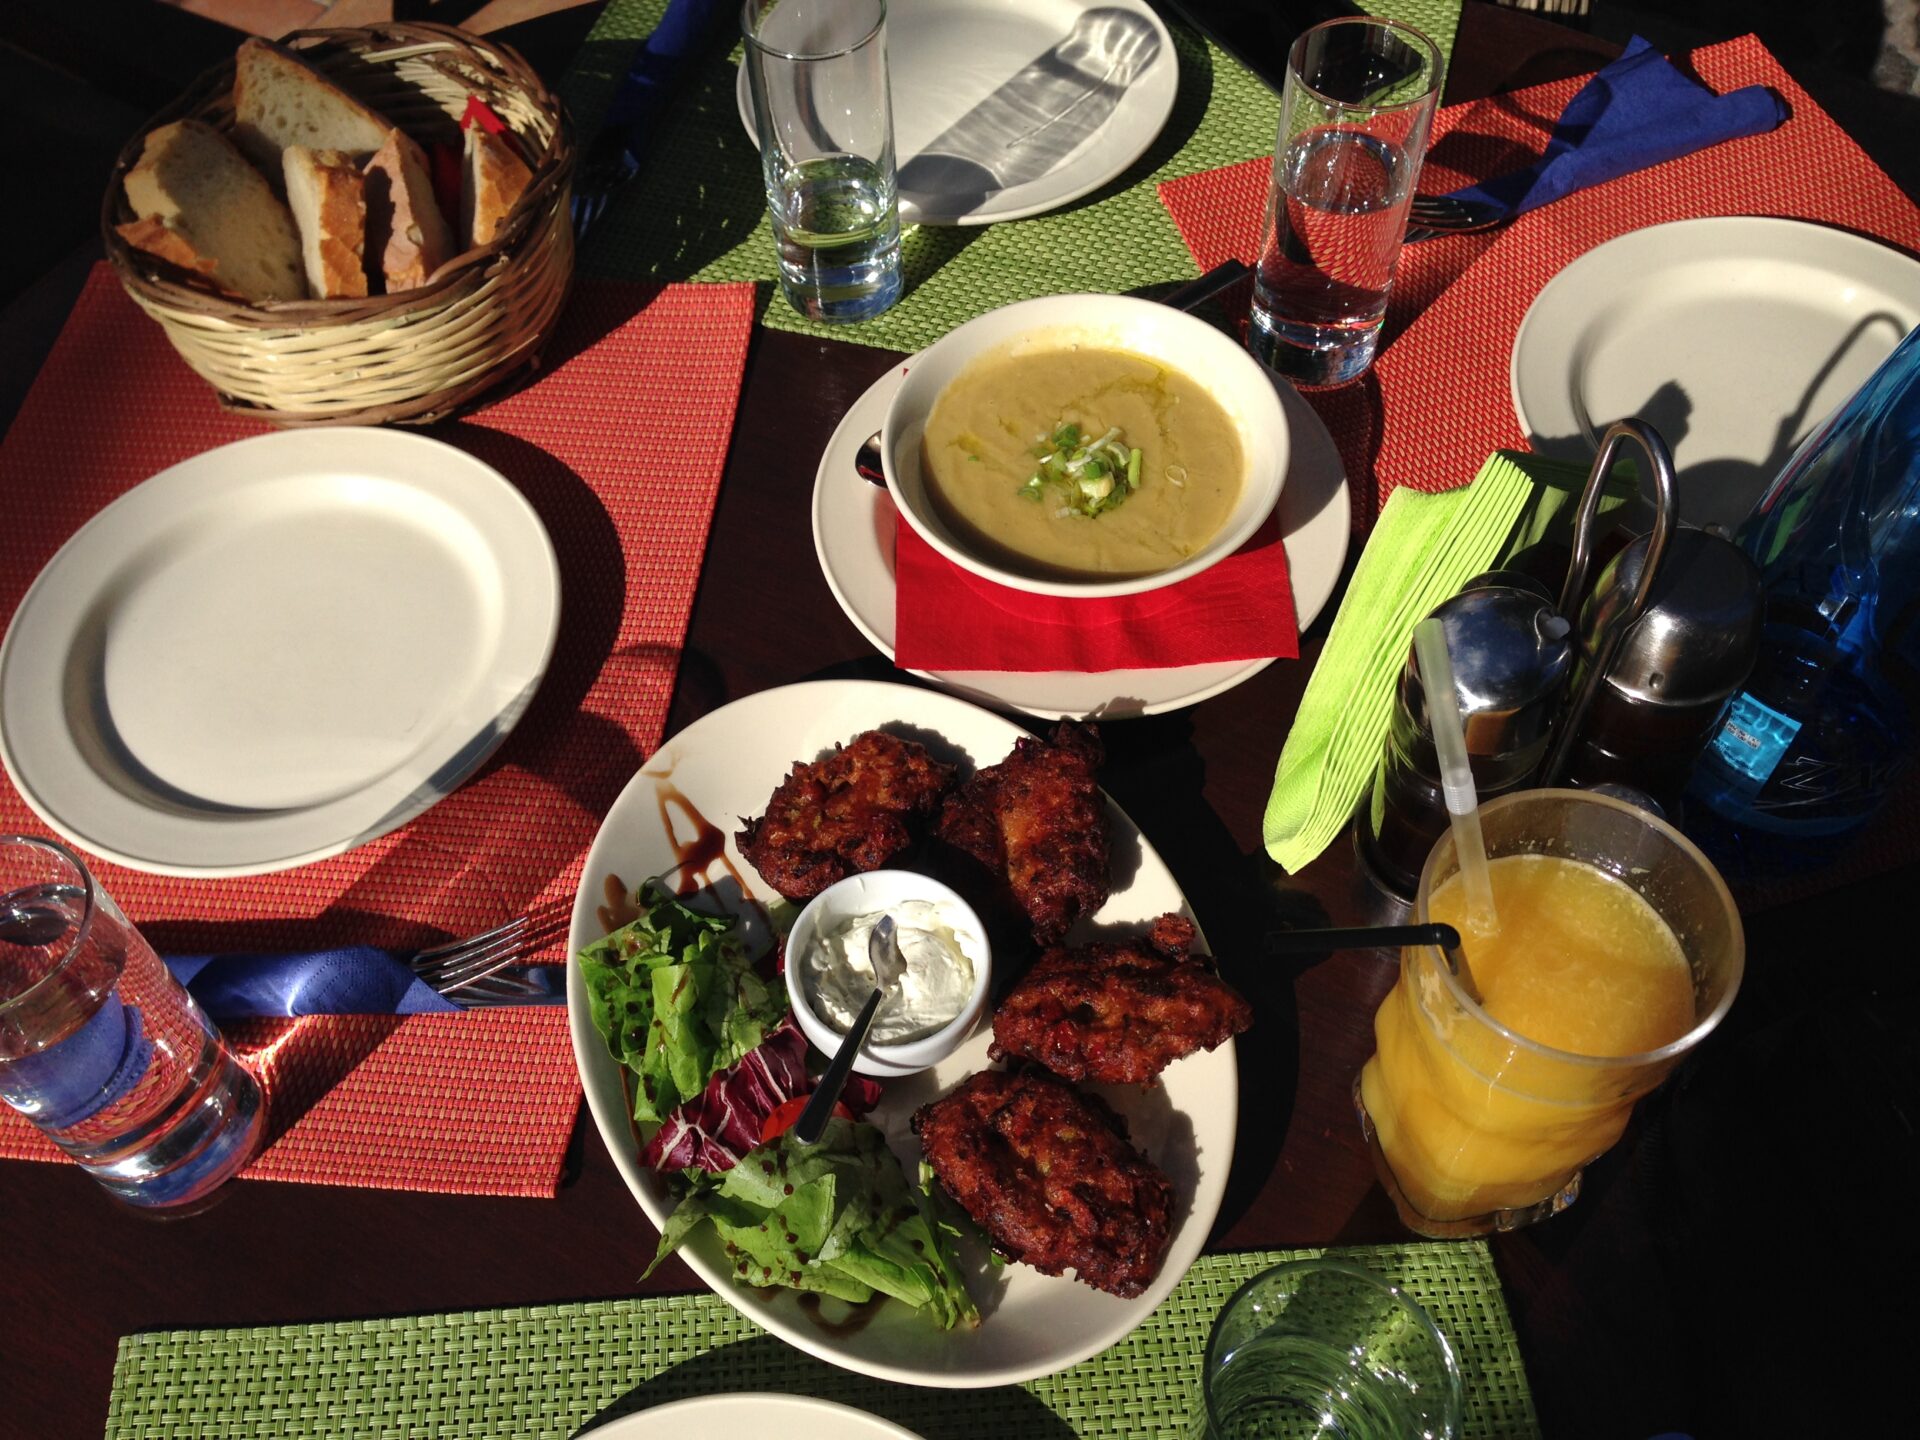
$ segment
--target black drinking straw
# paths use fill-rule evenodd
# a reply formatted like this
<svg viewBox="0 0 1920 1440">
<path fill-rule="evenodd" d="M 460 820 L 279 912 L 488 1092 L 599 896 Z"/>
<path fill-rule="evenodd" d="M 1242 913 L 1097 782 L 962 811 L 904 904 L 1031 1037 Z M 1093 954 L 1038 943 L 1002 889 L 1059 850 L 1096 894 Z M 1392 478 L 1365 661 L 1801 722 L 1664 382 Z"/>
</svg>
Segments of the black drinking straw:
<svg viewBox="0 0 1920 1440">
<path fill-rule="evenodd" d="M 1265 947 L 1268 953 L 1279 955 L 1324 954 L 1346 949 L 1398 947 L 1408 945 L 1438 946 L 1445 954 L 1450 971 L 1465 984 L 1475 1000 L 1479 997 L 1465 977 L 1469 974 L 1461 952 L 1461 937 L 1453 926 L 1438 922 L 1395 926 L 1345 927 L 1271 931 L 1266 934 Z"/>
</svg>

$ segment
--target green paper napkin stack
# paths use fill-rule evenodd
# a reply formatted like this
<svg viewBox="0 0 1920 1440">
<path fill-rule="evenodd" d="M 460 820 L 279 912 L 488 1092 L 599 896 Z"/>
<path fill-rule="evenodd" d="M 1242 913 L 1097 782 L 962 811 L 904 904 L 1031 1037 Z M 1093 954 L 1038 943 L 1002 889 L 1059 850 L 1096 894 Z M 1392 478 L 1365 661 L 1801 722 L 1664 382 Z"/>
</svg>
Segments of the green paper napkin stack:
<svg viewBox="0 0 1920 1440">
<path fill-rule="evenodd" d="M 1358 564 L 1281 753 L 1263 824 L 1264 844 L 1276 863 L 1295 873 L 1316 858 L 1341 832 L 1372 781 L 1388 731 L 1395 682 L 1410 650 L 1413 627 L 1473 577 L 1498 565 L 1504 557 L 1570 526 L 1585 473 L 1581 469 L 1528 454 L 1496 452 L 1470 485 L 1433 495 L 1400 488 L 1389 497 Z M 1609 485 L 1601 514 L 1615 509 L 1634 488 L 1631 468 L 1623 464 Z"/>
</svg>

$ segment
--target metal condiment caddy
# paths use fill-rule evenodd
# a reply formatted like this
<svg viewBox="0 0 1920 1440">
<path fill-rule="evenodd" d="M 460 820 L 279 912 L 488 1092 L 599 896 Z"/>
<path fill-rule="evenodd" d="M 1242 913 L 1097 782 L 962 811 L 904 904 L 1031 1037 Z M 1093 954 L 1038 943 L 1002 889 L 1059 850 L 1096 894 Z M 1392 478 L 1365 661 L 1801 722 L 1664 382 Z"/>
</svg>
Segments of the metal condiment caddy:
<svg viewBox="0 0 1920 1440">
<path fill-rule="evenodd" d="M 1574 529 L 1573 554 L 1557 603 L 1528 577 L 1497 571 L 1478 577 L 1433 612 L 1445 624 L 1472 769 L 1483 800 L 1509 791 L 1545 785 L 1629 787 L 1669 806 L 1755 659 L 1761 620 L 1760 576 L 1744 552 L 1718 533 L 1679 525 L 1672 457 L 1656 429 L 1630 418 L 1609 426 L 1583 489 Z M 1377 881 L 1402 896 L 1411 896 L 1427 851 L 1448 824 L 1418 668 L 1410 653 L 1399 682 L 1382 762 L 1356 831 L 1360 854 Z M 1602 569 L 1588 592 L 1604 483 L 1625 443 L 1644 451 L 1653 484 L 1655 516 L 1652 532 L 1635 539 Z"/>
</svg>

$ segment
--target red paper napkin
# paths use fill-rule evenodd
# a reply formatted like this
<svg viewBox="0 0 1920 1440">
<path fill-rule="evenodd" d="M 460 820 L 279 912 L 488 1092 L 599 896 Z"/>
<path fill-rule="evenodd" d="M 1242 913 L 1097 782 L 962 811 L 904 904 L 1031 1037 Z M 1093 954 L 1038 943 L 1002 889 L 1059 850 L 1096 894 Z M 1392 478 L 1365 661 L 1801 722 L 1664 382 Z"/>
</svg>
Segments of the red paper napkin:
<svg viewBox="0 0 1920 1440">
<path fill-rule="evenodd" d="M 1627 231 L 1678 219 L 1747 214 L 1802 218 L 1856 230 L 1910 249 L 1920 248 L 1920 212 L 1754 38 L 1745 37 L 1694 52 L 1678 62 L 1719 93 L 1750 84 L 1770 85 L 1787 101 L 1792 117 L 1772 133 L 1728 142 L 1586 191 L 1527 214 L 1494 235 L 1453 237 L 1406 247 L 1396 278 L 1383 354 L 1365 381 L 1335 390 L 1303 392 L 1329 425 L 1355 482 L 1372 472 L 1377 503 L 1397 484 L 1433 491 L 1465 483 L 1491 449 L 1526 446 L 1511 403 L 1508 365 L 1520 319 L 1546 282 L 1580 254 Z M 1586 78 L 1576 77 L 1441 110 L 1421 189 L 1438 192 L 1519 167 L 1542 153 L 1554 120 Z M 1207 268 L 1229 255 L 1256 258 L 1269 162 L 1261 160 L 1166 183 L 1160 193 L 1199 264 Z M 1356 503 L 1360 528 L 1376 513 Z"/>
<path fill-rule="evenodd" d="M 89 859 L 105 887 L 163 951 L 288 950 L 355 942 L 402 948 L 476 932 L 527 910 L 571 904 L 585 852 L 614 797 L 660 740 L 732 424 L 753 313 L 754 287 L 580 283 L 538 382 L 432 433 L 496 466 L 534 503 L 559 553 L 564 607 L 559 642 L 538 696 L 496 757 L 457 792 L 402 829 L 341 856 L 276 875 L 237 880 L 188 880 L 148 875 Z M 580 1099 L 563 1010 L 548 1008 L 409 1017 L 363 1016 L 248 1021 L 225 1028 L 266 1077 L 273 1108 L 270 1145 L 247 1174 L 259 1178 L 467 1193 L 552 1195 Z M 106 503 L 161 468 L 265 427 L 228 415 L 99 265 L 0 450 L 0 620 L 9 619 L 28 585 L 62 542 Z M 0 1157 L 57 1159 L 50 1144 L 13 1112 L 0 1110 Z M 0 779 L 0 828 L 44 831 L 9 783 Z"/>
<path fill-rule="evenodd" d="M 1036 595 L 985 581 L 945 559 L 903 521 L 896 526 L 896 663 L 910 669 L 1097 672 L 1298 656 L 1298 636 L 1286 552 L 1272 518 L 1240 551 L 1184 582 L 1140 594 L 1108 599 L 1078 600 Z"/>
</svg>

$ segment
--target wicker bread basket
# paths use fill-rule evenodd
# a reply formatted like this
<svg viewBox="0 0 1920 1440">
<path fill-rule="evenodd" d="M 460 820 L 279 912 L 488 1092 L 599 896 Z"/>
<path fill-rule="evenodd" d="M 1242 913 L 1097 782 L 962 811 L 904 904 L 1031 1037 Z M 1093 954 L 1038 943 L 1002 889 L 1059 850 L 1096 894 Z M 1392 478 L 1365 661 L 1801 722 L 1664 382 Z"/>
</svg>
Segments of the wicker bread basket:
<svg viewBox="0 0 1920 1440">
<path fill-rule="evenodd" d="M 481 95 L 513 132 L 532 169 L 533 181 L 493 242 L 448 260 L 421 288 L 371 298 L 248 303 L 227 296 L 125 243 L 114 227 L 135 218 L 125 199 L 122 177 L 141 157 L 146 131 L 134 136 L 118 158 L 102 205 L 103 239 L 108 256 L 130 296 L 159 323 L 188 364 L 219 391 L 226 408 L 281 425 L 425 423 L 446 415 L 538 362 L 568 292 L 574 265 L 569 208 L 574 149 L 565 111 L 513 50 L 441 24 L 393 23 L 360 28 L 293 32 L 281 42 L 424 144 L 460 142 L 459 122 L 471 94 Z M 147 128 L 189 117 L 231 130 L 233 61 L 207 73 Z"/>
</svg>

